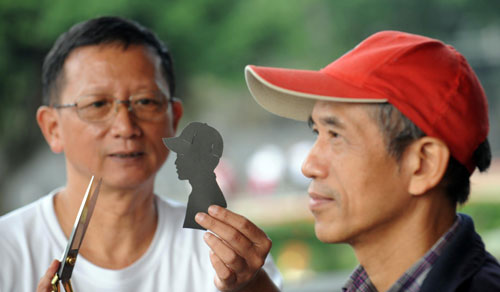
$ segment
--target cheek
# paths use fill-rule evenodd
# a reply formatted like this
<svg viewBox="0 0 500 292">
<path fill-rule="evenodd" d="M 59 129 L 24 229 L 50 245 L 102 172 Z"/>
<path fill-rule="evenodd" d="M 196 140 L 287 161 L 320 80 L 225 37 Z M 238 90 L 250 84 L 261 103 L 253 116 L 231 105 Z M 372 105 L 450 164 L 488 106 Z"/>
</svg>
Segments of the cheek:
<svg viewBox="0 0 500 292">
<path fill-rule="evenodd" d="M 341 152 L 337 153 L 333 153 L 335 151 L 328 151 L 332 153 L 325 153 L 326 155 L 325 157 L 327 161 L 330 161 L 330 166 L 328 176 L 329 176 L 330 184 L 336 185 L 335 188 L 337 192 L 342 193 L 349 193 L 356 189 L 360 184 L 363 179 L 362 167 L 360 164 L 361 160 L 351 155 L 347 155 Z"/>
<path fill-rule="evenodd" d="M 371 165 L 371 157 L 363 157 L 358 155 L 354 155 L 349 157 L 345 156 L 339 156 L 332 161 L 332 165 L 330 171 L 331 178 L 337 182 L 336 190 L 339 195 L 339 201 L 342 212 L 346 215 L 352 215 L 356 214 L 361 215 L 365 213 L 365 209 L 370 206 L 370 201 L 375 198 L 375 194 L 376 184 L 384 183 L 383 177 L 378 177 L 380 173 L 374 170 Z"/>
<path fill-rule="evenodd" d="M 63 147 L 66 154 L 73 152 L 78 155 L 83 157 L 84 155 L 86 160 L 90 154 L 95 155 L 99 153 L 97 151 L 99 142 L 105 135 L 105 130 L 100 127 L 82 123 L 78 121 L 79 122 L 66 121 L 64 125 L 62 133 L 64 143 Z"/>
<path fill-rule="evenodd" d="M 391 213 L 394 208 L 402 203 L 401 199 L 404 199 L 400 192 L 401 178 L 399 177 L 396 164 L 389 160 L 391 158 L 384 157 L 380 159 L 372 159 L 377 157 L 375 155 L 365 159 L 367 163 L 360 169 L 359 173 L 351 173 L 348 179 L 355 180 L 354 186 L 351 190 L 352 196 L 356 200 L 350 200 L 356 212 L 363 216 L 370 217 L 370 214 L 376 217 Z"/>
<path fill-rule="evenodd" d="M 175 131 L 174 131 L 172 122 L 172 118 L 171 114 L 167 114 L 164 118 L 163 120 L 159 121 L 156 123 L 151 125 L 150 130 L 153 133 L 157 136 L 164 138 L 166 138 L 171 137 L 175 135 Z"/>
<path fill-rule="evenodd" d="M 165 160 L 169 153 L 168 148 L 163 144 L 162 138 L 172 137 L 174 133 L 172 128 L 170 124 L 165 122 L 163 123 L 159 123 L 156 125 L 152 125 L 152 127 L 148 127 L 143 130 L 145 135 L 147 136 L 155 152 L 159 155 L 161 160 Z"/>
</svg>

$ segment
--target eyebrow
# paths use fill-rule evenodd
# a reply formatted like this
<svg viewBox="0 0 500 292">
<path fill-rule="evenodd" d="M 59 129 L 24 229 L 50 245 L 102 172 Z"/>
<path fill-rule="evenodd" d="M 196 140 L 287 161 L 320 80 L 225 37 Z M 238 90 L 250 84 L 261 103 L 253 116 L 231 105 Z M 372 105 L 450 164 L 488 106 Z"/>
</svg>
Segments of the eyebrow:
<svg viewBox="0 0 500 292">
<path fill-rule="evenodd" d="M 336 127 L 341 129 L 345 129 L 346 127 L 344 123 L 336 117 L 334 116 L 330 116 L 328 117 L 322 118 L 320 119 L 320 123 Z M 316 124 L 311 115 L 308 120 L 308 126 L 311 128 Z"/>
</svg>

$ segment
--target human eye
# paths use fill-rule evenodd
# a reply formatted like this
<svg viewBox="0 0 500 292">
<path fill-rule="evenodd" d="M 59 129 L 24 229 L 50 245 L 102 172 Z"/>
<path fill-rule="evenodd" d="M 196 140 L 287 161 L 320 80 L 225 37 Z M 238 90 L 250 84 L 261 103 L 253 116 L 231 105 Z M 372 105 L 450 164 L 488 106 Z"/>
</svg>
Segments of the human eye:
<svg viewBox="0 0 500 292">
<path fill-rule="evenodd" d="M 108 101 L 106 100 L 97 100 L 95 101 L 89 106 L 97 108 L 105 107 L 108 103 Z"/>
<path fill-rule="evenodd" d="M 153 105 L 157 105 L 160 104 L 159 101 L 153 98 L 143 97 L 136 99 L 134 103 L 138 105 L 147 106 Z"/>
<path fill-rule="evenodd" d="M 82 110 L 86 110 L 101 109 L 107 107 L 108 107 L 112 104 L 112 100 L 109 98 L 105 96 L 96 95 L 94 96 L 86 96 L 80 99 L 78 103 L 78 108 Z"/>
<path fill-rule="evenodd" d="M 143 93 L 145 94 L 140 94 L 132 98 L 132 103 L 136 105 L 145 106 L 158 106 L 162 104 L 163 100 L 159 94 L 151 93 Z"/>
<path fill-rule="evenodd" d="M 332 130 L 328 131 L 328 132 L 330 136 L 330 137 L 334 138 L 338 138 L 340 137 L 339 133 L 338 133 L 335 131 Z"/>
<path fill-rule="evenodd" d="M 149 93 L 145 94 L 141 94 L 136 96 L 132 98 L 132 104 L 133 106 L 141 109 L 142 110 L 156 110 L 162 107 L 164 103 L 163 99 L 157 94 L 152 93 Z"/>
<path fill-rule="evenodd" d="M 103 95 L 88 95 L 90 96 L 85 96 L 79 99 L 77 103 L 77 110 L 80 117 L 85 120 L 90 121 L 99 121 L 105 119 L 110 114 L 113 103 L 113 98 Z"/>
</svg>

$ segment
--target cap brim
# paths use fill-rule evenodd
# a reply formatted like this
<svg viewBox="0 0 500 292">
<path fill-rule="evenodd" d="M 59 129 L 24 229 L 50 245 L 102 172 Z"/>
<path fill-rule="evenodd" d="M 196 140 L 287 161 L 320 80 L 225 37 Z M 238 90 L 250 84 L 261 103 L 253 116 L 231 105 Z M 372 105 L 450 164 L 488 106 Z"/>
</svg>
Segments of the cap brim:
<svg viewBox="0 0 500 292">
<path fill-rule="evenodd" d="M 259 105 L 270 112 L 280 116 L 302 121 L 306 121 L 310 116 L 315 103 L 319 100 L 342 102 L 365 103 L 380 103 L 387 102 L 387 99 L 380 95 L 352 85 L 320 71 L 301 70 L 266 67 L 248 65 L 245 69 L 245 76 L 248 87 L 252 95 Z"/>
<path fill-rule="evenodd" d="M 176 152 L 177 153 L 185 153 L 188 151 L 191 144 L 188 142 L 178 137 L 173 137 L 169 138 L 162 138 L 162 140 L 165 146 L 172 151 Z"/>
</svg>

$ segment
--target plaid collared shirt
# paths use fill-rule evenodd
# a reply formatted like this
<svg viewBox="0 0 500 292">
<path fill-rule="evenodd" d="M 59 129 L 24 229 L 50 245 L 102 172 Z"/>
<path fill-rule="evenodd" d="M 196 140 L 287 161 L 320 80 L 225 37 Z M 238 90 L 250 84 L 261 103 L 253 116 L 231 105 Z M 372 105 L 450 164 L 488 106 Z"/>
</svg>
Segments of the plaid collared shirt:
<svg viewBox="0 0 500 292">
<path fill-rule="evenodd" d="M 433 246 L 424 256 L 404 273 L 391 287 L 387 292 L 396 292 L 400 291 L 411 292 L 418 292 L 428 273 L 446 245 L 456 232 L 461 220 L 460 216 L 458 216 L 454 223 L 450 228 Z M 347 292 L 378 292 L 366 272 L 362 266 L 358 266 L 351 275 L 349 279 L 344 286 L 342 291 Z"/>
</svg>

